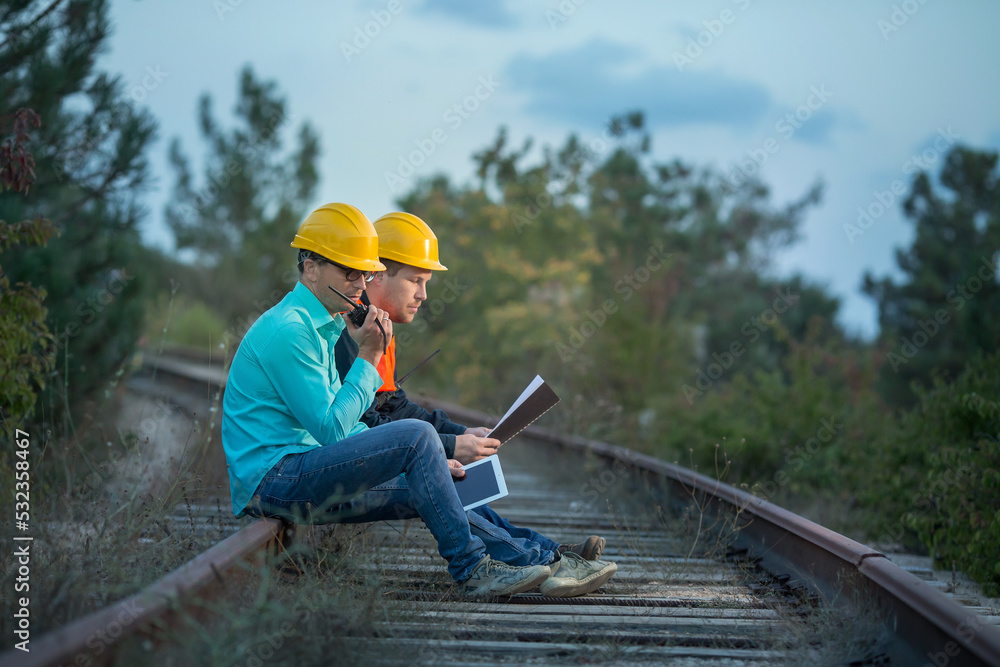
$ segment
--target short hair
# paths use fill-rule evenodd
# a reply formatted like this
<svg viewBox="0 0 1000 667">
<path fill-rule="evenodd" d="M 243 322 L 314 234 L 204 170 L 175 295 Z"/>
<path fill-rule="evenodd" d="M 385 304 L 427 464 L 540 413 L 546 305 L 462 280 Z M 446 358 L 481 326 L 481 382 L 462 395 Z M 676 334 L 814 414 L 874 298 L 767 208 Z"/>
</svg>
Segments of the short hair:
<svg viewBox="0 0 1000 667">
<path fill-rule="evenodd" d="M 407 265 L 404 263 L 393 260 L 379 257 L 379 261 L 386 267 L 385 274 L 390 277 L 395 276 L 402 267 Z"/>
<path fill-rule="evenodd" d="M 310 259 L 318 263 L 329 262 L 326 258 L 313 251 L 305 249 L 300 249 L 298 253 L 298 269 L 300 276 L 303 272 L 305 260 Z"/>
</svg>

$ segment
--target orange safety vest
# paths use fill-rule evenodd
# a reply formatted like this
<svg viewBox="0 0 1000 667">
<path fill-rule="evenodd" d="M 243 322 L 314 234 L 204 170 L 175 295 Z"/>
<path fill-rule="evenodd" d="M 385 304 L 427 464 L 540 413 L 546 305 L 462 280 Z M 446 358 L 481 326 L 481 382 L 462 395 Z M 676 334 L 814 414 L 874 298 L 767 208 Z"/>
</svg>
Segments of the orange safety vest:
<svg viewBox="0 0 1000 667">
<path fill-rule="evenodd" d="M 382 356 L 376 369 L 383 380 L 382 386 L 376 392 L 396 391 L 395 378 L 395 337 L 389 343 L 386 351 Z"/>
<path fill-rule="evenodd" d="M 377 371 L 383 380 L 383 384 L 377 391 L 377 393 L 397 390 L 394 381 L 395 373 L 395 337 L 389 343 L 377 366 Z M 370 303 L 364 295 L 358 303 L 369 307 Z M 346 317 L 346 310 L 343 316 Z"/>
</svg>

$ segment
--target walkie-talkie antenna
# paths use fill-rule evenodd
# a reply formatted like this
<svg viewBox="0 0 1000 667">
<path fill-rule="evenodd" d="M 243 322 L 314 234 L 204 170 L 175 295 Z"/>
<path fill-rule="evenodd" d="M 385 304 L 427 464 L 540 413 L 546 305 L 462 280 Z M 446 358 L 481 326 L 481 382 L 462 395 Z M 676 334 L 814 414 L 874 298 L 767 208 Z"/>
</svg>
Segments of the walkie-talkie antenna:
<svg viewBox="0 0 1000 667">
<path fill-rule="evenodd" d="M 352 300 L 344 294 L 332 286 L 328 286 L 329 288 L 346 301 L 353 307 L 357 307 L 359 305 L 354 301 Z"/>
<path fill-rule="evenodd" d="M 401 385 L 411 374 L 428 361 L 434 356 L 442 350 L 439 347 L 438 349 L 416 365 L 415 367 L 400 379 L 395 382 L 396 386 Z"/>
</svg>

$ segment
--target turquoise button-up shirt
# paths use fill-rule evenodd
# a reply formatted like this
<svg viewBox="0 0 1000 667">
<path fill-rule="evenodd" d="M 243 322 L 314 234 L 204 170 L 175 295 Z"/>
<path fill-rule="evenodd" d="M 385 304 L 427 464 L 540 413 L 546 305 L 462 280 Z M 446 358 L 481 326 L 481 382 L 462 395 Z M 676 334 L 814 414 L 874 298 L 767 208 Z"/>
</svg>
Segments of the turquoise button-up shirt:
<svg viewBox="0 0 1000 667">
<path fill-rule="evenodd" d="M 332 316 L 305 285 L 299 283 L 278 304 L 266 312 L 252 325 L 240 344 L 230 368 L 223 403 L 222 438 L 228 464 L 233 512 L 240 517 L 267 472 L 285 455 L 304 452 L 318 446 L 335 446 L 338 441 L 368 429 L 359 419 L 373 401 L 375 393 L 382 381 L 375 367 L 361 358 L 357 359 L 341 383 L 335 364 L 334 346 L 345 326 L 342 315 Z"/>
</svg>

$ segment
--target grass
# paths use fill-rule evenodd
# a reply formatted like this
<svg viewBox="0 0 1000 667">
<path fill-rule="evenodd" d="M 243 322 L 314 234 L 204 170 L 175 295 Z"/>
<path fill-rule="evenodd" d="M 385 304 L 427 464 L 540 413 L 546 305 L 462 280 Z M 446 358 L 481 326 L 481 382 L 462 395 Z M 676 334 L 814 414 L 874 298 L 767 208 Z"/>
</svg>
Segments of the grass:
<svg viewBox="0 0 1000 667">
<path fill-rule="evenodd" d="M 212 350 L 222 342 L 226 327 L 226 323 L 203 302 L 187 296 L 164 292 L 158 296 L 150 310 L 146 325 L 146 339 L 151 340 L 162 340 L 167 343 L 192 347 L 201 350 Z"/>
<path fill-rule="evenodd" d="M 160 399 L 146 403 L 114 391 L 100 413 L 78 426 L 76 440 L 49 447 L 31 473 L 39 482 L 32 508 L 32 638 L 128 597 L 173 571 L 228 535 L 236 526 L 227 501 L 207 501 L 219 491 L 219 461 L 211 462 L 221 446 L 212 410 L 196 416 L 175 405 L 164 406 Z M 352 639 L 385 634 L 379 625 L 400 617 L 391 600 L 384 599 L 398 554 L 375 551 L 365 527 L 340 526 L 318 532 L 320 542 L 311 554 L 293 553 L 280 562 L 245 568 L 226 579 L 229 583 L 220 595 L 196 601 L 192 609 L 180 609 L 178 623 L 126 641 L 115 657 L 116 664 L 218 665 L 251 664 L 358 664 L 347 656 L 359 653 Z M 13 590 L 17 562 L 7 559 L 1 577 L 6 590 Z M 13 638 L 13 619 L 7 613 L 0 617 L 0 634 Z M 437 586 L 445 590 L 452 585 L 443 567 Z M 14 512 L 9 499 L 4 510 Z"/>
<path fill-rule="evenodd" d="M 216 508 L 218 515 L 209 519 L 219 529 L 206 532 L 195 526 L 193 513 L 183 522 L 174 517 L 178 506 L 190 505 L 190 499 L 199 495 L 207 480 L 199 468 L 214 429 L 210 413 L 208 421 L 179 409 L 163 410 L 161 405 L 139 404 L 114 379 L 103 402 L 92 405 L 71 438 L 52 439 L 31 453 L 31 517 L 29 535 L 33 538 L 30 587 L 32 638 L 133 594 L 184 563 L 219 539 L 221 532 L 230 530 L 231 516 L 223 518 L 221 507 Z M 8 558 L 2 568 L 3 590 L 14 590 L 17 562 Z M 12 620 L 6 613 L 0 619 L 0 635 L 13 638 Z M 12 495 L 4 494 L 2 511 L 13 514 Z M 165 439 L 180 444 L 176 449 L 165 449 Z M 3 466 L 8 475 L 13 466 Z"/>
<path fill-rule="evenodd" d="M 744 508 L 710 505 L 703 496 L 685 484 L 633 484 L 624 495 L 632 498 L 618 508 L 618 543 L 637 556 L 648 558 L 654 555 L 643 544 L 643 538 L 635 528 L 644 521 L 655 520 L 662 534 L 671 536 L 675 543 L 676 559 L 655 564 L 650 572 L 662 581 L 697 572 L 711 562 L 727 562 L 732 574 L 732 597 L 718 595 L 712 606 L 739 608 L 762 605 L 776 615 L 775 627 L 782 628 L 768 648 L 776 652 L 775 664 L 799 665 L 884 664 L 884 648 L 892 637 L 875 601 L 867 598 L 850 582 L 840 582 L 838 591 L 826 597 L 792 582 L 785 583 L 761 568 L 759 559 L 747 559 L 745 551 L 734 551 L 740 531 L 751 525 L 752 518 Z M 655 517 L 642 518 L 627 509 L 630 503 L 655 508 Z M 720 447 L 714 474 L 718 480 L 728 473 L 728 462 Z M 729 646 L 729 638 L 720 636 L 716 644 L 720 649 Z"/>
<path fill-rule="evenodd" d="M 400 562 L 401 553 L 372 549 L 376 539 L 365 526 L 337 526 L 318 529 L 315 550 L 286 556 L 281 562 L 243 568 L 238 577 L 225 576 L 228 583 L 221 594 L 197 601 L 193 608 L 182 610 L 178 622 L 149 636 L 129 638 L 116 656 L 116 664 L 193 665 L 430 664 L 440 659 L 427 640 L 453 637 L 447 627 L 421 627 L 418 642 L 412 644 L 394 628 L 418 620 L 418 610 L 390 595 L 394 585 L 393 563 Z M 64 548 L 50 570 L 66 573 L 50 582 L 60 588 L 39 592 L 39 599 L 53 600 L 55 617 L 71 618 L 126 596 L 194 556 L 218 538 L 220 531 L 199 532 L 190 500 L 200 478 L 190 470 L 180 476 L 164 498 L 135 497 L 114 511 L 106 488 L 91 509 L 105 519 L 81 522 L 90 539 L 62 540 Z M 681 560 L 658 566 L 661 578 L 690 567 L 691 560 L 716 557 L 724 552 L 733 521 L 716 518 L 692 495 L 691 509 L 683 522 L 660 505 L 652 509 L 672 535 L 687 531 L 687 540 L 679 540 Z M 818 657 L 811 644 L 840 630 L 840 620 L 826 618 L 807 624 L 790 614 L 788 618 L 802 626 L 789 648 L 803 649 L 811 660 Z M 643 650 L 623 638 L 620 643 L 593 648 L 592 660 L 609 664 Z M 641 553 L 642 545 L 634 514 L 620 526 L 620 541 Z M 616 494 L 646 501 L 651 491 L 618 483 Z M 421 584 L 423 590 L 445 592 L 451 585 L 442 569 L 441 576 Z M 601 480 L 601 470 L 591 461 L 588 475 Z M 179 504 L 182 521 L 167 518 Z M 372 641 L 389 638 L 403 639 L 399 644 Z M 775 593 L 774 609 L 782 609 L 782 599 Z M 576 633 L 567 631 L 566 641 L 575 641 Z M 228 510 L 217 508 L 219 522 Z M 719 636 L 718 645 L 725 648 L 727 639 Z M 617 593 L 628 593 L 627 583 Z"/>
<path fill-rule="evenodd" d="M 355 547 L 357 534 L 349 528 L 346 533 L 338 527 L 321 531 L 314 554 L 283 555 L 279 561 L 245 568 L 238 583 L 231 585 L 218 597 L 198 600 L 192 608 L 184 611 L 174 625 L 157 633 L 153 639 L 137 638 L 126 643 L 121 655 L 124 665 L 135 659 L 155 665 L 263 665 L 358 664 L 357 647 L 352 644 L 352 638 L 377 636 L 379 622 L 400 615 L 384 597 L 386 584 L 371 552 L 361 555 Z"/>
<path fill-rule="evenodd" d="M 692 551 L 700 541 L 706 557 L 717 559 L 723 556 L 735 564 L 740 585 L 756 590 L 759 599 L 780 616 L 789 634 L 783 641 L 784 664 L 801 665 L 883 664 L 883 648 L 891 638 L 891 633 L 877 604 L 857 581 L 841 581 L 832 596 L 827 596 L 801 583 L 785 582 L 760 567 L 758 559 L 749 559 L 732 550 L 740 530 L 749 526 L 752 520 L 743 514 L 744 507 L 730 508 L 720 511 L 709 507 L 691 490 L 689 503 L 683 513 L 691 530 Z M 716 466 L 717 478 L 724 476 L 725 470 Z"/>
<path fill-rule="evenodd" d="M 207 544 L 208 540 L 166 528 L 174 503 L 181 499 L 185 480 L 194 480 L 183 473 L 161 493 L 144 493 L 136 488 L 122 487 L 120 493 L 113 493 L 104 488 L 92 489 L 83 483 L 66 493 L 34 496 L 30 534 L 33 538 L 31 597 L 38 605 L 34 628 L 39 631 L 54 627 L 133 592 L 185 561 Z M 4 584 L 13 589 L 13 568 L 7 567 L 4 572 Z M 6 616 L 0 626 L 8 624 Z"/>
<path fill-rule="evenodd" d="M 160 470 L 150 450 L 157 445 L 140 432 L 123 431 L 109 449 L 122 452 L 122 457 L 86 458 L 86 448 L 70 447 L 51 452 L 45 465 L 79 470 L 67 479 L 100 479 L 101 485 L 68 484 L 61 493 L 52 493 L 35 515 L 40 560 L 33 562 L 34 572 L 57 573 L 40 576 L 33 597 L 42 602 L 35 633 L 54 627 L 134 593 L 185 562 L 222 537 L 232 523 L 229 508 L 219 506 L 206 518 L 193 505 L 210 486 L 211 473 L 197 467 L 219 435 L 210 420 L 173 416 L 189 426 L 174 433 L 182 444 L 171 474 L 148 475 L 152 468 Z M 416 619 L 414 609 L 392 596 L 400 552 L 372 550 L 374 539 L 364 527 L 340 526 L 320 531 L 316 550 L 272 565 L 246 569 L 217 596 L 199 601 L 192 610 L 182 611 L 178 624 L 126 642 L 118 664 L 210 665 L 248 664 L 358 664 L 370 639 L 398 636 L 392 626 Z M 657 484 L 636 485 L 624 473 L 592 457 L 582 462 L 582 476 L 597 492 L 627 499 L 616 512 L 630 519 L 620 522 L 618 543 L 637 555 L 644 555 L 637 514 L 622 513 L 628 503 L 643 506 L 678 545 L 676 559 L 655 564 L 656 574 L 663 579 L 687 570 L 699 559 L 724 559 L 737 530 L 746 524 L 745 515 L 716 513 L 691 489 L 666 497 Z M 786 654 L 817 664 L 840 664 L 838 660 L 868 655 L 879 637 L 866 632 L 878 625 L 836 608 L 801 615 L 788 606 L 787 594 L 777 588 L 764 597 L 795 631 L 782 647 Z M 379 661 L 418 664 L 435 662 L 433 651 L 410 654 L 405 644 L 390 649 L 380 643 Z M 420 582 L 422 591 L 446 592 L 451 584 L 442 567 L 441 576 Z M 761 576 L 749 565 L 734 570 L 733 585 L 759 582 Z M 713 473 L 724 480 L 730 463 L 720 448 Z M 421 638 L 450 638 L 449 630 L 435 627 Z M 616 593 L 640 592 L 639 584 L 616 583 Z M 8 618 L 0 621 L 5 636 L 12 636 Z M 3 585 L 12 587 L 11 570 L 6 570 Z M 214 529 L 200 530 L 199 519 L 206 519 Z M 842 637 L 856 638 L 845 653 Z M 685 501 L 685 508 L 673 511 L 677 500 Z M 628 642 L 623 640 L 621 656 L 628 655 Z M 726 647 L 726 637 L 719 637 L 718 646 Z"/>
<path fill-rule="evenodd" d="M 108 387 L 103 404 L 88 406 L 86 419 L 75 425 L 73 438 L 54 440 L 42 451 L 32 451 L 31 535 L 34 539 L 31 564 L 32 639 L 132 595 L 193 558 L 236 528 L 227 502 L 204 502 L 213 495 L 229 496 L 218 484 L 227 482 L 216 420 L 219 397 L 200 416 L 162 399 L 138 401 L 120 385 L 121 372 Z M 335 664 L 353 637 L 376 635 L 376 624 L 396 617 L 383 599 L 383 572 L 388 570 L 367 545 L 366 530 L 345 526 L 322 533 L 323 544 L 310 556 L 297 554 L 279 564 L 244 570 L 218 598 L 198 601 L 192 610 L 179 610 L 180 622 L 149 637 L 134 637 L 116 659 L 121 664 L 227 664 L 260 662 L 270 651 L 282 650 L 276 664 Z M 162 320 L 149 324 L 161 347 L 167 343 L 195 344 L 221 339 L 221 329 L 204 307 L 169 296 L 158 310 Z M 4 590 L 14 590 L 18 562 L 8 558 L 0 571 Z M 15 620 L 6 613 L 0 619 L 0 634 L 12 639 Z M 14 464 L 4 466 L 2 486 L 12 491 Z M 13 515 L 13 492 L 0 499 L 0 509 Z M 440 587 L 449 588 L 450 580 L 442 567 Z M 164 379 L 154 377 L 153 383 L 161 387 Z"/>
</svg>

